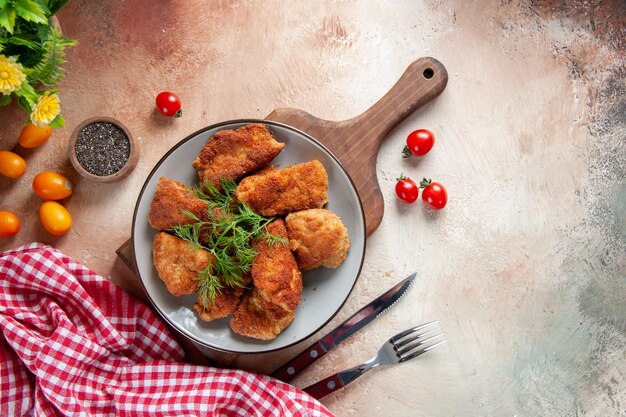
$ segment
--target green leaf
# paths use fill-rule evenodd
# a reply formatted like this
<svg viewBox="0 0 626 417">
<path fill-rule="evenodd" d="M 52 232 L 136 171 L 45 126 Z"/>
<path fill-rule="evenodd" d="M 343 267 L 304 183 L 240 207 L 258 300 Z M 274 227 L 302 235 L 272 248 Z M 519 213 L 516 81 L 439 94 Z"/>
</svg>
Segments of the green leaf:
<svg viewBox="0 0 626 417">
<path fill-rule="evenodd" d="M 67 46 L 71 46 L 77 43 L 75 40 L 71 40 L 64 37 L 56 30 L 52 28 L 50 34 L 49 38 L 45 40 L 43 45 L 44 53 L 38 64 L 33 67 L 30 76 L 30 80 L 35 80 L 45 85 L 54 85 L 59 83 L 64 75 L 64 71 L 61 65 L 65 62 L 64 57 L 65 53 L 64 50 Z"/>
<path fill-rule="evenodd" d="M 18 104 L 23 108 L 30 114 L 31 109 L 31 105 L 30 104 L 26 98 L 22 96 L 18 96 Z"/>
<path fill-rule="evenodd" d="M 15 12 L 18 16 L 27 21 L 32 22 L 43 24 L 45 25 L 49 23 L 44 10 L 41 5 L 34 1 L 30 0 L 14 0 L 13 4 Z"/>
<path fill-rule="evenodd" d="M 20 103 L 22 99 L 28 103 L 28 107 L 27 107 L 29 111 L 35 104 L 39 96 L 39 95 L 34 89 L 28 82 L 23 82 L 21 88 L 13 93 L 20 98 Z"/>
<path fill-rule="evenodd" d="M 58 94 L 60 90 L 58 88 L 56 89 L 38 90 L 36 90 L 36 93 L 39 95 L 41 95 L 47 91 L 50 95 L 57 94 Z"/>
<path fill-rule="evenodd" d="M 10 94 L 6 95 L 4 94 L 0 94 L 0 106 L 4 106 L 9 104 L 10 103 L 12 99 L 12 95 Z"/>
<path fill-rule="evenodd" d="M 9 0 L 0 0 L 0 9 L 3 9 L 8 7 Z"/>
<path fill-rule="evenodd" d="M 16 36 L 12 36 L 8 38 L 7 37 L 6 43 L 8 44 L 25 46 L 31 49 L 35 49 L 38 45 L 37 42 L 31 40 Z"/>
<path fill-rule="evenodd" d="M 50 16 L 55 14 L 63 8 L 70 1 L 68 0 L 49 0 L 48 3 L 48 7 L 50 12 Z"/>
<path fill-rule="evenodd" d="M 56 116 L 56 117 L 49 125 L 49 127 L 54 128 L 62 128 L 65 126 L 63 117 L 60 114 Z"/>
<path fill-rule="evenodd" d="M 14 33 L 13 32 L 15 25 L 15 21 L 16 15 L 15 10 L 11 8 L 0 8 L 0 25 L 10 33 Z"/>
<path fill-rule="evenodd" d="M 44 12 L 45 15 L 48 16 L 50 15 L 48 0 L 32 0 L 40 6 Z"/>
</svg>

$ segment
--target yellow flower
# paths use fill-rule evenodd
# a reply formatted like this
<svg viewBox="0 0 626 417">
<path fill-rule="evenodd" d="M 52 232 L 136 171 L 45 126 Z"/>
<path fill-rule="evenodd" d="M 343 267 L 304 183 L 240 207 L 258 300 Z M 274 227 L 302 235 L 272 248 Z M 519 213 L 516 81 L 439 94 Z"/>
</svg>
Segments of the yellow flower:
<svg viewBox="0 0 626 417">
<path fill-rule="evenodd" d="M 20 89 L 22 84 L 25 79 L 25 75 L 23 72 L 23 68 L 21 64 L 17 63 L 14 57 L 7 57 L 3 55 L 0 55 L 0 92 L 6 95 L 10 94 L 15 91 Z"/>
<path fill-rule="evenodd" d="M 31 122 L 41 127 L 45 127 L 55 119 L 60 114 L 60 100 L 56 94 L 51 94 L 47 91 L 38 98 L 34 106 L 30 115 Z"/>
</svg>

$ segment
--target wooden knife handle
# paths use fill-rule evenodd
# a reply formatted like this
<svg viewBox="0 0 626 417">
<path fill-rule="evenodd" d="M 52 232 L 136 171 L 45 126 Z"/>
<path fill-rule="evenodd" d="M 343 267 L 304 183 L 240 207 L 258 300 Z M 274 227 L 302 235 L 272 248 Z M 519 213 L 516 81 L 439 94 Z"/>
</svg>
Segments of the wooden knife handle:
<svg viewBox="0 0 626 417">
<path fill-rule="evenodd" d="M 345 386 L 345 385 L 339 374 L 334 374 L 318 382 L 303 389 L 306 392 L 313 397 L 317 399 L 321 399 L 325 396 L 330 394 Z"/>
<path fill-rule="evenodd" d="M 325 355 L 329 350 L 319 341 L 314 344 L 296 356 L 291 360 L 272 373 L 271 376 L 285 382 L 289 382 L 293 378 L 318 359 Z"/>
</svg>

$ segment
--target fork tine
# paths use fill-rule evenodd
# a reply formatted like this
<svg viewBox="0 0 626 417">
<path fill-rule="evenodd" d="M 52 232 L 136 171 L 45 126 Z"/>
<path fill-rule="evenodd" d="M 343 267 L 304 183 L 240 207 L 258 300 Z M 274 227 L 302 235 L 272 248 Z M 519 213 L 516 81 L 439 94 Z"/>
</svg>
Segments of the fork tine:
<svg viewBox="0 0 626 417">
<path fill-rule="evenodd" d="M 438 342 L 432 345 L 423 348 L 417 351 L 406 356 L 401 357 L 399 361 L 400 362 L 404 362 L 412 359 L 417 357 L 438 346 L 448 341 L 444 339 L 444 340 Z"/>
<path fill-rule="evenodd" d="M 439 327 L 437 327 L 418 334 L 413 337 L 408 337 L 404 339 L 393 344 L 396 351 L 403 346 L 416 340 L 424 338 L 424 336 L 437 331 L 441 331 Z"/>
<path fill-rule="evenodd" d="M 397 340 L 401 339 L 406 336 L 424 328 L 433 324 L 438 323 L 438 321 L 430 321 L 432 322 L 425 323 L 421 325 L 408 329 L 394 336 L 389 340 L 394 344 Z"/>
<path fill-rule="evenodd" d="M 418 340 L 414 343 L 410 344 L 410 345 L 403 348 L 404 349 L 399 349 L 395 346 L 394 349 L 399 357 L 403 357 L 402 356 L 420 346 L 426 345 L 429 342 L 434 339 L 444 335 L 441 331 L 440 333 L 422 340 Z M 414 338 L 417 339 L 419 338 Z"/>
</svg>

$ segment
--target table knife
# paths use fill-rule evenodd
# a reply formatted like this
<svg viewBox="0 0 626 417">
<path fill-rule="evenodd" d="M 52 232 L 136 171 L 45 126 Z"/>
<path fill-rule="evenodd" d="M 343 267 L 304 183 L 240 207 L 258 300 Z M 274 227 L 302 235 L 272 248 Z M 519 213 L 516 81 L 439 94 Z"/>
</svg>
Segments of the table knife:
<svg viewBox="0 0 626 417">
<path fill-rule="evenodd" d="M 332 331 L 321 339 L 275 371 L 271 376 L 286 382 L 288 382 L 315 361 L 323 356 L 334 347 L 338 345 L 351 335 L 372 321 L 379 315 L 394 303 L 406 292 L 416 275 L 416 272 L 409 276 L 362 308 Z"/>
</svg>

